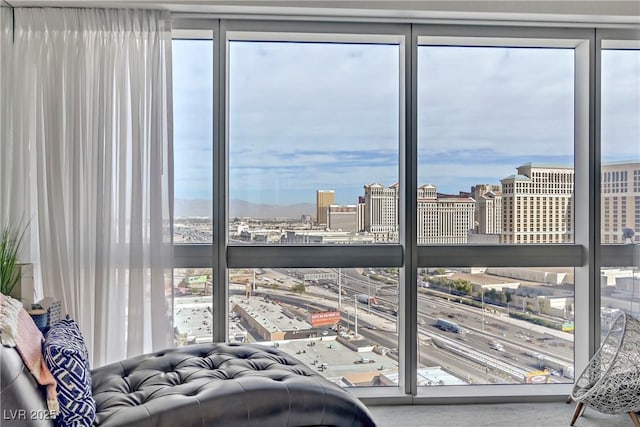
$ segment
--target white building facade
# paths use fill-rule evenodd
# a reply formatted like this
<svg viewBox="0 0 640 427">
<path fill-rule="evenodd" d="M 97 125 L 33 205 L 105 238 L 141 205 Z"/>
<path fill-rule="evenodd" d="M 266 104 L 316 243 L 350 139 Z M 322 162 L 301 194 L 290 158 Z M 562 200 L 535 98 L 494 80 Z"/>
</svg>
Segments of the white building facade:
<svg viewBox="0 0 640 427">
<path fill-rule="evenodd" d="M 602 164 L 601 187 L 601 240 L 602 244 L 640 243 L 640 163 L 636 162 L 617 162 Z"/>
<path fill-rule="evenodd" d="M 372 233 L 376 236 L 376 241 L 393 241 L 398 239 L 398 216 L 399 184 L 394 184 L 389 187 L 385 187 L 379 184 L 364 185 L 364 194 L 365 213 L 364 217 L 365 227 L 365 231 Z"/>
<path fill-rule="evenodd" d="M 574 241 L 574 225 L 573 202 L 574 174 L 573 168 L 557 166 L 536 165 L 528 163 L 517 168 L 517 174 L 508 177 L 501 180 L 503 194 L 502 225 L 501 242 L 507 244 L 527 244 L 570 243 Z"/>
</svg>

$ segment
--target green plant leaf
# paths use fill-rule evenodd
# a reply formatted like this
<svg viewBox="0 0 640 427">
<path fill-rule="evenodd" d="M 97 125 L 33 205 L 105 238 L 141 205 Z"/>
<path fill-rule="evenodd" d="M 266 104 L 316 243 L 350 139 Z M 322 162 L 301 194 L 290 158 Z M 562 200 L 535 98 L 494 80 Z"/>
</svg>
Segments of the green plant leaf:
<svg viewBox="0 0 640 427">
<path fill-rule="evenodd" d="M 17 284 L 20 279 L 20 264 L 18 260 L 18 256 L 21 244 L 25 234 L 26 228 L 20 225 L 16 226 L 4 225 L 0 233 L 0 292 L 6 295 L 10 294 Z"/>
</svg>

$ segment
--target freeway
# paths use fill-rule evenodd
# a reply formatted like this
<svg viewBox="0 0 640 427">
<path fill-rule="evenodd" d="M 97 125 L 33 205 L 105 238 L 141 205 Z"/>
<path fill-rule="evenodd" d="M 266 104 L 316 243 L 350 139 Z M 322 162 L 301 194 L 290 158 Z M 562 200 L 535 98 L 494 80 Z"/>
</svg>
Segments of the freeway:
<svg viewBox="0 0 640 427">
<path fill-rule="evenodd" d="M 429 315 L 433 317 L 447 317 L 468 330 L 483 336 L 488 340 L 499 339 L 526 350 L 543 352 L 553 346 L 554 355 L 569 362 L 573 356 L 573 350 L 572 341 L 562 339 L 554 335 L 547 333 L 545 329 L 507 317 L 499 316 L 485 311 L 484 322 L 480 310 L 455 302 L 431 297 L 427 295 L 419 295 L 418 310 L 420 314 Z"/>
<path fill-rule="evenodd" d="M 421 332 L 421 337 L 419 349 L 419 358 L 421 366 L 440 366 L 457 377 L 472 383 L 521 383 L 522 379 L 517 380 L 504 373 L 510 369 L 493 355 L 476 351 L 467 346 L 460 346 L 456 348 L 465 347 L 463 351 L 456 353 L 445 346 L 433 345 L 433 341 L 427 338 L 437 334 Z M 393 316 L 382 313 L 376 313 L 369 315 L 365 312 L 360 312 L 358 321 L 359 325 L 359 334 L 372 342 L 390 350 L 392 354 L 397 354 L 398 338 L 396 333 L 392 330 L 379 327 L 381 317 L 387 317 L 390 321 Z M 316 294 L 295 295 L 279 290 L 270 293 L 272 298 L 277 298 L 281 303 L 296 307 L 323 310 L 336 308 L 317 301 L 325 296 Z M 354 317 L 352 313 L 342 311 L 342 325 L 354 330 Z M 461 354 L 473 354 L 477 356 L 475 361 Z M 523 371 L 515 368 L 510 371 L 518 371 L 514 376 L 524 375 Z M 442 342 L 449 341 L 443 337 Z M 313 295 L 313 302 L 309 299 Z M 496 367 L 502 366 L 502 370 Z"/>
<path fill-rule="evenodd" d="M 418 314 L 420 363 L 426 366 L 438 365 L 445 366 L 462 378 L 468 378 L 474 381 L 488 381 L 487 371 L 493 367 L 496 381 L 509 382 L 525 372 L 541 368 L 541 359 L 557 361 L 556 365 L 572 365 L 573 342 L 545 332 L 545 329 L 485 311 L 484 316 L 480 309 L 444 299 L 439 296 L 421 293 L 418 298 Z M 376 295 L 379 305 L 360 305 L 360 324 L 359 333 L 382 346 L 393 349 L 397 347 L 398 338 L 395 334 L 397 288 L 362 276 L 362 271 L 372 274 L 368 269 L 341 269 L 342 307 L 343 324 L 353 325 L 353 297 L 359 294 Z M 326 308 L 337 309 L 337 284 L 320 281 L 316 284 L 307 283 L 307 293 L 300 297 L 291 297 L 291 304 L 323 303 Z M 335 269 L 273 269 L 282 284 L 300 283 L 304 274 L 339 272 Z M 437 318 L 446 318 L 457 323 L 469 332 L 461 335 L 443 331 L 435 327 Z M 562 372 L 555 371 L 554 382 L 571 382 L 571 377 L 562 377 Z M 500 342 L 504 351 L 494 350 L 490 345 L 491 340 Z M 478 358 L 473 362 L 463 355 L 477 354 Z M 509 369 L 506 364 L 515 370 L 507 376 Z M 438 341 L 447 345 L 430 345 Z M 264 270 L 263 274 L 270 274 L 272 270 Z"/>
</svg>

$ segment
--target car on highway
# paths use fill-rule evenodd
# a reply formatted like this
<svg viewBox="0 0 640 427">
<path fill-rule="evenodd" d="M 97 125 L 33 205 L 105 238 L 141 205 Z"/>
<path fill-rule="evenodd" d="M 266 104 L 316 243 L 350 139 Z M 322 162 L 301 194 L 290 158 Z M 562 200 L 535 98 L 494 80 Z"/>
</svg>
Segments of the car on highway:
<svg viewBox="0 0 640 427">
<path fill-rule="evenodd" d="M 504 347 L 500 342 L 493 340 L 489 342 L 490 349 L 491 348 L 500 352 L 506 352 L 505 348 Z"/>
</svg>

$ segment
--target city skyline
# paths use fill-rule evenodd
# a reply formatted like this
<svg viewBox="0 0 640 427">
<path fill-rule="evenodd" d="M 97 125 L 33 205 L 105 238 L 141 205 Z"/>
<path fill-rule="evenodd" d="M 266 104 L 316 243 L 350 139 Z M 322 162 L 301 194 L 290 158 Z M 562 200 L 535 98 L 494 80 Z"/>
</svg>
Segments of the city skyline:
<svg viewBox="0 0 640 427">
<path fill-rule="evenodd" d="M 229 199 L 278 205 L 314 202 L 315 190 L 328 187 L 336 190 L 336 204 L 352 204 L 362 192 L 362 185 L 376 182 L 386 186 L 398 181 L 398 49 L 392 45 L 351 45 L 308 43 L 232 42 L 230 52 Z M 419 64 L 430 64 L 419 74 L 428 83 L 419 84 L 419 182 L 436 184 L 441 192 L 454 194 L 478 183 L 496 183 L 513 172 L 514 168 L 528 162 L 571 166 L 573 162 L 573 50 L 559 49 L 420 47 Z M 195 55 L 193 45 L 173 49 L 184 71 L 175 71 L 175 105 L 176 199 L 211 199 L 211 121 L 201 103 L 214 99 L 200 78 L 207 73 L 208 44 Z M 640 138 L 640 53 L 633 51 L 603 51 L 603 110 L 602 153 L 604 161 L 640 159 L 640 149 L 632 143 Z M 205 101 L 179 101 L 181 97 Z M 198 64 L 188 63 L 194 55 Z"/>
<path fill-rule="evenodd" d="M 565 168 L 572 168 L 574 167 L 561 164 L 555 164 L 539 162 L 526 162 L 512 168 L 511 172 L 501 178 L 494 179 L 489 182 L 473 182 L 466 188 L 460 188 L 459 190 L 452 192 L 441 191 L 441 187 L 436 183 L 428 182 L 418 183 L 417 188 L 426 185 L 433 185 L 437 188 L 437 192 L 443 194 L 451 195 L 455 196 L 461 193 L 470 193 L 473 186 L 480 185 L 500 185 L 500 181 L 516 173 L 517 168 L 529 164 L 540 166 L 551 166 Z M 335 205 L 345 205 L 356 204 L 359 198 L 364 195 L 364 187 L 368 185 L 377 184 L 387 187 L 398 183 L 398 181 L 386 183 L 378 181 L 364 184 L 360 186 L 362 192 L 356 196 L 354 200 L 348 200 L 343 202 L 339 201 L 340 196 L 334 188 L 328 190 L 335 192 Z M 317 193 L 318 189 L 314 189 L 308 200 L 298 201 L 288 204 L 284 204 L 279 206 L 286 206 L 306 204 L 313 205 L 313 211 L 315 211 Z M 603 166 L 618 164 L 625 164 L 640 163 L 640 160 L 622 160 L 614 162 L 604 162 Z M 250 201 L 239 199 L 229 198 L 232 202 L 253 203 Z M 176 198 L 176 200 L 186 201 L 197 200 L 207 201 L 211 199 L 184 199 Z M 263 203 L 269 205 L 277 205 L 273 203 Z M 310 215 L 315 212 L 309 212 Z"/>
</svg>

